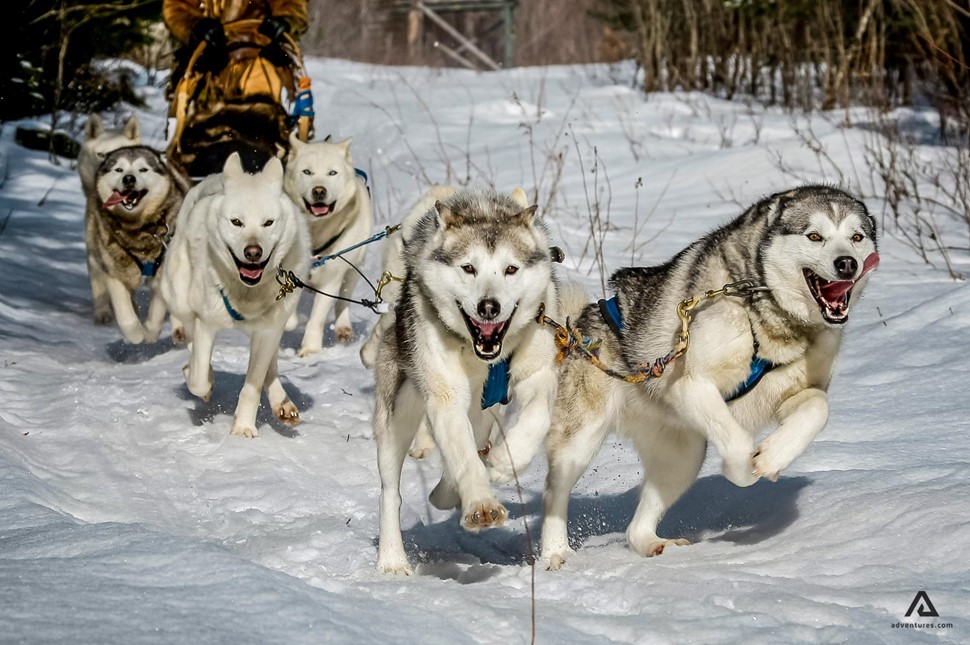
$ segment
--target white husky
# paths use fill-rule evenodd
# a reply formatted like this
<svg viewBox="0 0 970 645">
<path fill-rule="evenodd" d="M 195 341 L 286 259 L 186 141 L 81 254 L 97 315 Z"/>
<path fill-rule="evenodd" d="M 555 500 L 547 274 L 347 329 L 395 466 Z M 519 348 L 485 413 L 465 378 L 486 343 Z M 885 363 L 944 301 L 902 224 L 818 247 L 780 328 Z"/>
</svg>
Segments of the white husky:
<svg viewBox="0 0 970 645">
<path fill-rule="evenodd" d="M 513 198 L 492 192 L 460 192 L 434 205 L 405 237 L 406 275 L 392 330 L 383 335 L 377 359 L 374 427 L 382 486 L 378 570 L 387 573 L 411 573 L 400 533 L 400 477 L 402 464 L 420 422 L 426 417 L 446 468 L 431 497 L 432 504 L 443 509 L 461 506 L 461 524 L 468 531 L 478 531 L 503 525 L 508 513 L 493 494 L 490 481 L 505 482 L 532 459 L 547 431 L 556 384 L 555 347 L 551 333 L 534 322 L 540 308 L 555 316 L 556 292 L 545 228 L 535 217 L 536 206 L 524 208 Z M 482 408 L 505 397 L 504 386 L 497 393 L 488 385 L 506 380 L 521 411 L 503 443 L 491 449 L 486 466 L 478 454 L 485 447 L 492 421 Z"/>
<path fill-rule="evenodd" d="M 185 323 L 191 358 L 184 371 L 189 391 L 207 401 L 214 385 L 211 358 L 215 336 L 220 329 L 241 329 L 251 335 L 249 366 L 235 413 L 231 434 L 256 437 L 255 421 L 262 388 L 266 387 L 272 411 L 283 422 L 292 426 L 299 422 L 298 410 L 285 393 L 277 374 L 277 354 L 285 324 L 298 304 L 293 295 L 277 301 L 278 286 L 274 278 L 280 265 L 302 279 L 307 277 L 310 254 L 306 224 L 283 190 L 283 169 L 279 159 L 270 159 L 260 174 L 245 174 L 238 154 L 229 156 L 222 174 L 210 176 L 188 193 L 179 214 L 179 224 L 163 267 L 160 290 L 171 312 Z"/>
<path fill-rule="evenodd" d="M 340 251 L 370 236 L 373 219 L 371 201 L 366 182 L 355 172 L 350 151 L 351 138 L 336 143 L 324 142 L 305 144 L 292 134 L 285 178 L 285 190 L 309 223 L 312 256 L 318 256 Z M 366 245 L 341 256 L 346 260 L 332 259 L 311 271 L 310 284 L 319 290 L 349 299 L 359 278 L 348 262 L 360 267 L 365 259 Z M 325 325 L 334 299 L 317 293 L 298 355 L 302 357 L 321 352 Z M 347 301 L 336 301 L 335 337 L 340 342 L 350 342 L 354 338 Z"/>
<path fill-rule="evenodd" d="M 692 244 L 664 265 L 621 269 L 610 278 L 617 297 L 587 306 L 574 320 L 577 336 L 597 342 L 600 360 L 621 371 L 645 368 L 670 352 L 682 329 L 677 305 L 697 294 L 702 298 L 691 313 L 688 350 L 667 367 L 661 378 L 633 384 L 607 375 L 581 356 L 570 356 L 563 366 L 548 447 L 549 464 L 542 535 L 542 556 L 558 569 L 571 551 L 566 534 L 569 494 L 610 430 L 630 435 L 643 463 L 644 473 L 639 505 L 626 533 L 629 545 L 638 555 L 659 555 L 667 546 L 688 544 L 686 539 L 657 537 L 656 528 L 664 513 L 696 479 L 709 440 L 721 455 L 723 475 L 738 486 L 749 486 L 762 477 L 775 480 L 824 428 L 828 418 L 827 392 L 844 324 L 879 259 L 876 250 L 876 224 L 862 203 L 841 191 L 821 186 L 807 186 L 766 198 L 729 223 Z M 704 299 L 704 293 L 747 279 L 758 289 L 736 287 L 726 295 Z M 755 437 L 769 423 L 778 427 L 755 448 Z"/>
</svg>

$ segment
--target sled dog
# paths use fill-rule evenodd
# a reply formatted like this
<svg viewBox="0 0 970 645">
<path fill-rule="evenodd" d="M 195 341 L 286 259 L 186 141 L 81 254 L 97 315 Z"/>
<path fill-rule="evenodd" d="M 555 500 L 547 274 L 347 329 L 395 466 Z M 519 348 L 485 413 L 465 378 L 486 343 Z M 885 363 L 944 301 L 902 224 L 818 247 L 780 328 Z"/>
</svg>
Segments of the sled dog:
<svg viewBox="0 0 970 645">
<path fill-rule="evenodd" d="M 574 323 L 579 338 L 600 340 L 599 359 L 614 369 L 631 371 L 671 352 L 681 329 L 677 304 L 696 295 L 702 296 L 689 327 L 689 349 L 669 366 L 660 378 L 637 384 L 610 377 L 581 356 L 569 355 L 562 368 L 552 426 L 547 441 L 549 469 L 545 492 L 541 552 L 552 568 L 557 570 L 571 552 L 567 539 L 567 510 L 570 493 L 610 430 L 632 437 L 645 471 L 638 506 L 626 533 L 629 546 L 641 556 L 659 555 L 666 546 L 688 544 L 687 539 L 658 537 L 655 530 L 663 514 L 693 483 L 704 459 L 706 443 L 711 442 L 722 457 L 722 473 L 737 486 L 749 486 L 763 476 L 774 481 L 824 428 L 828 417 L 827 389 L 846 320 L 878 261 L 875 222 L 863 204 L 842 191 L 822 186 L 807 186 L 770 196 L 657 267 L 620 269 L 610 278 L 615 299 L 585 306 Z M 765 288 L 739 297 L 727 295 L 705 300 L 704 293 L 743 279 Z M 768 424 L 778 425 L 756 448 L 755 437 Z"/>
<path fill-rule="evenodd" d="M 133 303 L 134 292 L 143 279 L 154 278 L 165 253 L 165 244 L 175 225 L 175 220 L 188 186 L 187 180 L 170 168 L 156 151 L 144 146 L 129 146 L 108 153 L 95 173 L 93 190 L 87 197 L 85 224 L 87 261 L 94 302 L 96 324 L 110 323 L 113 315 L 124 337 L 131 343 L 156 340 L 160 329 L 146 328 L 140 320 Z M 155 287 L 149 308 L 148 320 L 164 316 L 164 305 Z"/>
<path fill-rule="evenodd" d="M 188 193 L 179 215 L 179 224 L 162 268 L 160 286 L 166 305 L 185 325 L 191 361 L 183 370 L 190 393 L 208 401 L 214 385 L 211 358 L 216 332 L 229 328 L 243 330 L 251 336 L 248 370 L 238 400 L 231 434 L 257 437 L 255 424 L 262 388 L 266 388 L 271 409 L 279 420 L 291 426 L 299 423 L 299 413 L 282 388 L 277 371 L 277 356 L 284 325 L 298 304 L 294 294 L 277 301 L 279 286 L 274 278 L 281 265 L 303 280 L 307 279 L 309 260 L 309 237 L 305 222 L 283 190 L 283 168 L 279 159 L 270 159 L 260 174 L 245 174 L 238 154 L 229 155 L 222 173 L 208 177 Z"/>
<path fill-rule="evenodd" d="M 390 237 L 385 245 L 383 256 L 383 271 L 397 278 L 404 277 L 406 270 L 404 256 L 404 245 L 416 225 L 438 200 L 444 200 L 455 194 L 456 188 L 440 185 L 433 187 L 418 199 L 401 223 L 401 229 L 398 234 Z M 395 315 L 393 308 L 400 296 L 402 283 L 395 279 L 383 288 L 382 295 L 383 301 L 390 306 L 390 310 L 382 314 L 378 319 L 360 350 L 361 361 L 369 370 L 374 368 L 380 343 L 384 333 L 394 325 Z M 434 448 L 434 442 L 425 419 L 420 424 L 408 454 L 417 459 L 424 459 Z M 523 209 L 529 206 L 525 192 L 520 188 L 516 188 L 510 195 Z"/>
<path fill-rule="evenodd" d="M 106 129 L 98 115 L 93 114 L 88 117 L 85 128 L 85 137 L 80 149 L 77 161 L 77 168 L 86 200 L 94 193 L 96 172 L 108 154 L 121 147 L 141 145 L 140 130 L 140 124 L 137 116 L 130 116 L 121 129 Z"/>
<path fill-rule="evenodd" d="M 311 255 L 320 256 L 344 249 L 370 236 L 373 218 L 370 195 L 364 179 L 357 175 L 352 162 L 349 138 L 340 142 L 303 143 L 294 135 L 290 135 L 290 149 L 285 176 L 285 190 L 307 220 L 311 237 Z M 352 294 L 359 276 L 348 262 L 360 267 L 364 260 L 367 246 L 362 246 L 342 256 L 347 262 L 335 258 L 311 270 L 310 283 L 319 290 L 349 298 Z M 298 356 L 307 356 L 321 351 L 325 325 L 334 299 L 316 293 Z M 350 342 L 354 338 L 347 301 L 337 300 L 335 307 L 336 316 L 335 335 L 339 342 Z"/>
<path fill-rule="evenodd" d="M 400 524 L 400 478 L 403 461 L 421 420 L 426 417 L 444 464 L 442 479 L 431 495 L 432 504 L 443 509 L 461 507 L 461 526 L 474 532 L 503 525 L 508 514 L 492 492 L 491 482 L 506 482 L 514 476 L 514 467 L 528 465 L 548 430 L 556 385 L 554 337 L 534 321 L 543 305 L 547 313 L 556 311 L 556 292 L 545 226 L 536 216 L 536 206 L 524 207 L 511 197 L 488 191 L 467 191 L 436 202 L 403 238 L 406 273 L 392 328 L 383 335 L 376 362 L 374 427 L 381 483 L 378 571 L 405 575 L 412 572 L 404 550 Z M 504 390 L 496 397 L 494 383 L 506 375 L 520 412 L 503 443 L 491 448 L 487 465 L 477 452 L 485 447 L 492 420 L 483 408 L 493 400 L 504 399 Z"/>
</svg>

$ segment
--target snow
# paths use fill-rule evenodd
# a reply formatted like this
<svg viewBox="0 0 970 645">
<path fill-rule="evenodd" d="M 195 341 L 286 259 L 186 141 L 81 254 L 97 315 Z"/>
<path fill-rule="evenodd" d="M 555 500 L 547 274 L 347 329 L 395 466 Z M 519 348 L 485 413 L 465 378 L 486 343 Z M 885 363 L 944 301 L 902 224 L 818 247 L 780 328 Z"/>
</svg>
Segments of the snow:
<svg viewBox="0 0 970 645">
<path fill-rule="evenodd" d="M 454 514 L 435 511 L 426 500 L 439 472 L 438 457 L 404 466 L 402 519 L 415 577 L 384 577 L 375 572 L 379 482 L 370 425 L 373 383 L 356 356 L 360 345 L 332 346 L 316 359 L 297 359 L 298 331 L 285 336 L 280 371 L 304 418 L 294 433 L 261 408 L 256 441 L 227 435 L 248 355 L 243 335 L 226 333 L 216 343 L 216 392 L 207 404 L 190 397 L 180 372 L 187 353 L 167 340 L 138 348 L 124 343 L 116 329 L 94 327 L 84 257 L 82 196 L 75 171 L 13 145 L 10 126 L 1 138 L 6 175 L 0 193 L 0 291 L 0 639 L 4 642 L 421 642 L 529 642 L 532 580 L 525 522 L 537 540 L 545 465 L 541 456 L 521 478 L 522 499 L 511 484 L 498 491 L 512 514 L 508 527 L 476 536 L 462 531 Z M 778 481 L 737 489 L 720 476 L 718 455 L 711 453 L 698 481 L 662 522 L 660 533 L 698 542 L 646 560 L 626 549 L 623 533 L 636 505 L 640 468 L 633 449 L 617 438 L 609 439 L 573 493 L 569 531 L 579 550 L 562 571 L 534 570 L 538 642 L 588 643 L 885 642 L 967 642 L 970 625 L 970 450 L 967 396 L 970 292 L 891 235 L 881 236 L 881 264 L 852 317 L 831 389 L 829 427 Z M 830 165 L 806 148 L 786 113 L 693 94 L 641 96 L 630 87 L 630 68 L 525 68 L 493 73 L 368 66 L 333 60 L 311 60 L 319 133 L 353 137 L 354 161 L 369 173 L 380 225 L 395 222 L 428 182 L 465 181 L 536 193 L 567 256 L 561 274 L 600 293 L 600 270 L 589 237 L 588 205 L 600 204 L 605 274 L 630 263 L 657 263 L 764 194 L 807 181 L 838 180 L 835 167 L 864 184 L 865 127 L 839 128 L 838 117 L 805 119 L 832 159 Z M 895 629 L 918 591 L 925 589 L 949 629 Z M 146 87 L 150 109 L 138 113 L 151 144 L 164 146 L 164 99 L 157 88 Z M 358 309 L 354 330 L 366 335 L 374 316 Z M 953 253 L 958 271 L 970 268 L 966 253 Z M 369 275 L 378 274 L 377 248 L 366 263 Z M 907 118 L 922 125 L 932 118 L 918 111 Z M 548 158 L 562 152 L 562 176 Z"/>
</svg>

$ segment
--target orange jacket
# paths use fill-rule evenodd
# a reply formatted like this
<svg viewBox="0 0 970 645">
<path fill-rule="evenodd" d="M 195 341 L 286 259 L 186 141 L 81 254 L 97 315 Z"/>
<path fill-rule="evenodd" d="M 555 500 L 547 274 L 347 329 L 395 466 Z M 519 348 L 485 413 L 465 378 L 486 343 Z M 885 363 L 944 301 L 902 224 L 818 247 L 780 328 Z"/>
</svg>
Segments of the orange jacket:
<svg viewBox="0 0 970 645">
<path fill-rule="evenodd" d="M 164 0 L 163 5 L 164 22 L 175 38 L 184 44 L 188 44 L 194 27 L 201 18 L 216 18 L 225 24 L 240 20 L 255 19 L 263 19 L 272 16 L 285 19 L 289 22 L 291 34 L 296 38 L 306 31 L 308 19 L 308 0 Z"/>
</svg>

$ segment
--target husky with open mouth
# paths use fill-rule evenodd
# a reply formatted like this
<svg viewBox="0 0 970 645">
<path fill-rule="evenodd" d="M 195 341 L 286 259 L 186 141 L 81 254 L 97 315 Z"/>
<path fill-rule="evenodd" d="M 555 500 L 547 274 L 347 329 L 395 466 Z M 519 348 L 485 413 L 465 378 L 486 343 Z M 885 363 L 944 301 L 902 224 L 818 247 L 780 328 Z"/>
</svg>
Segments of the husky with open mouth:
<svg viewBox="0 0 970 645">
<path fill-rule="evenodd" d="M 367 184 L 354 168 L 350 148 L 351 141 L 303 143 L 292 134 L 285 176 L 285 189 L 306 220 L 310 231 L 312 256 L 325 256 L 347 248 L 369 237 L 373 221 L 371 200 Z M 320 352 L 331 305 L 336 310 L 335 337 L 338 342 L 347 343 L 354 339 L 348 303 L 316 293 L 310 316 L 307 322 L 299 354 L 302 358 Z M 352 266 L 362 267 L 367 251 L 366 245 L 312 268 L 310 282 L 316 289 L 346 298 L 351 298 L 359 276 Z M 294 319 L 289 327 L 297 326 Z"/>
<path fill-rule="evenodd" d="M 293 294 L 278 300 L 277 271 L 281 265 L 306 281 L 310 257 L 307 225 L 283 190 L 283 168 L 279 159 L 270 159 L 262 171 L 254 176 L 244 172 L 239 155 L 230 155 L 221 174 L 210 176 L 188 193 L 179 215 L 179 223 L 161 274 L 160 291 L 173 315 L 184 321 L 191 362 L 183 369 L 190 393 L 208 401 L 214 387 L 211 360 L 215 336 L 222 329 L 239 329 L 251 335 L 248 369 L 235 413 L 231 434 L 257 437 L 256 416 L 262 391 L 265 387 L 273 413 L 284 424 L 297 425 L 300 415 L 281 385 L 277 370 L 277 357 L 284 326 L 297 307 L 297 299 Z"/>
<path fill-rule="evenodd" d="M 107 324 L 114 318 L 127 341 L 134 343 L 156 340 L 160 329 L 153 329 L 142 324 L 133 302 L 134 291 L 144 280 L 154 278 L 164 257 L 166 242 L 174 231 L 177 214 L 188 187 L 188 181 L 166 163 L 158 152 L 146 146 L 127 146 L 106 154 L 93 178 L 93 189 L 87 196 L 85 227 L 89 274 L 94 300 L 96 323 Z M 154 289 L 148 315 L 149 321 L 164 314 L 164 305 L 158 292 Z M 172 327 L 180 326 L 176 320 Z"/>
<path fill-rule="evenodd" d="M 461 507 L 461 526 L 473 532 L 501 526 L 508 516 L 505 507 L 496 499 L 491 483 L 509 481 L 531 461 L 547 433 L 556 384 L 553 335 L 534 321 L 541 308 L 554 317 L 557 297 L 545 225 L 536 216 L 536 206 L 524 206 L 512 197 L 489 191 L 462 191 L 434 203 L 403 237 L 406 273 L 392 328 L 382 335 L 375 365 L 376 380 L 374 426 L 381 483 L 378 571 L 405 575 L 412 571 L 403 546 L 400 523 L 400 475 L 405 456 L 422 419 L 426 419 L 445 466 L 441 481 L 431 495 L 431 503 L 442 509 Z M 479 452 L 485 448 L 493 418 L 485 409 L 490 403 L 507 401 L 509 393 L 519 411 L 503 442 L 493 446 L 484 461 Z"/>
<path fill-rule="evenodd" d="M 862 203 L 842 191 L 823 186 L 806 186 L 768 197 L 657 267 L 619 269 L 610 280 L 615 296 L 571 313 L 577 335 L 597 342 L 599 360 L 616 370 L 632 371 L 670 353 L 682 329 L 677 305 L 697 294 L 702 300 L 690 314 L 688 351 L 668 365 L 660 378 L 634 384 L 609 376 L 581 356 L 571 355 L 563 364 L 552 426 L 547 443 L 549 470 L 544 501 L 541 555 L 557 569 L 572 552 L 567 537 L 567 512 L 570 493 L 608 433 L 614 431 L 631 437 L 643 464 L 644 475 L 638 508 L 626 532 L 630 549 L 643 556 L 659 555 L 667 546 L 688 544 L 684 538 L 659 538 L 655 530 L 664 513 L 696 479 L 709 441 L 721 455 L 723 475 L 737 486 L 749 486 L 762 477 L 774 480 L 804 451 L 828 421 L 827 392 L 845 324 L 877 263 L 876 223 Z M 754 288 L 706 300 L 705 292 L 747 279 Z M 756 446 L 757 433 L 773 423 L 778 427 Z"/>
</svg>

